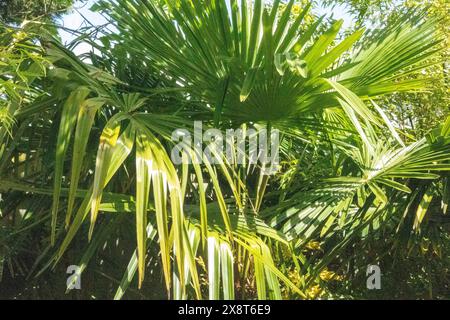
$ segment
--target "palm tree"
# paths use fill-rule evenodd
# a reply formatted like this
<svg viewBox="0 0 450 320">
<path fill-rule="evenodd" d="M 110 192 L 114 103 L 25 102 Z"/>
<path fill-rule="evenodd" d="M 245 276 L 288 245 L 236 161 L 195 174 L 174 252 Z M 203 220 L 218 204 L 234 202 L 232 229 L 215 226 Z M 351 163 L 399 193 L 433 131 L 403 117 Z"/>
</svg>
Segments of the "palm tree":
<svg viewBox="0 0 450 320">
<path fill-rule="evenodd" d="M 299 12 L 294 0 L 273 2 L 228 0 L 170 1 L 115 0 L 98 2 L 97 7 L 109 18 L 115 32 L 102 34 L 99 42 L 82 36 L 78 41 L 87 41 L 97 49 L 85 57 L 78 57 L 51 36 L 40 36 L 51 65 L 43 82 L 45 96 L 13 111 L 17 124 L 10 139 L 3 139 L 2 147 L 9 152 L 2 159 L 0 188 L 50 197 L 53 208 L 42 215 L 51 217 L 50 244 L 47 255 L 56 250 L 40 273 L 59 263 L 90 215 L 88 235 L 90 244 L 80 264 L 85 269 L 94 252 L 113 234 L 111 217 L 131 213 L 135 216 L 136 251 L 132 255 L 115 297 L 121 299 L 137 271 L 139 287 L 144 282 L 147 254 L 152 241 L 158 239 L 161 266 L 168 296 L 177 299 L 251 297 L 251 288 L 256 288 L 256 298 L 307 297 L 306 290 L 322 271 L 349 245 L 403 214 L 398 228 L 411 226 L 406 221 L 414 214 L 413 230 L 419 231 L 431 202 L 442 195 L 442 215 L 448 211 L 448 187 L 450 118 L 423 140 L 407 143 L 376 99 L 396 92 L 426 90 L 430 79 L 406 77 L 419 73 L 437 53 L 438 40 L 433 21 L 422 22 L 422 14 L 402 18 L 387 30 L 369 32 L 359 30 L 346 37 L 340 35 L 342 20 L 327 25 L 322 18 L 313 18 L 308 4 Z M 267 128 L 280 130 L 282 163 L 278 176 L 269 176 L 263 165 L 235 164 L 225 159 L 219 164 L 196 162 L 201 156 L 196 149 L 186 146 L 183 157 L 193 160 L 191 165 L 175 165 L 170 158 L 173 131 L 183 127 L 194 134 L 193 120 L 201 120 L 206 128 L 235 129 Z M 16 156 L 25 157 L 25 167 L 32 161 L 46 161 L 49 151 L 53 156 L 48 169 L 27 170 Z M 307 256 L 302 253 L 313 240 L 330 249 L 320 256 Z M 311 175 L 299 180 L 305 159 L 318 159 L 322 164 L 313 166 Z M 45 146 L 31 139 L 37 127 L 45 132 L 54 146 Z M 297 284 L 285 272 L 292 264 L 300 279 Z M 25 139 L 28 149 L 18 149 Z M 32 120 L 31 128 L 19 129 Z"/>
</svg>

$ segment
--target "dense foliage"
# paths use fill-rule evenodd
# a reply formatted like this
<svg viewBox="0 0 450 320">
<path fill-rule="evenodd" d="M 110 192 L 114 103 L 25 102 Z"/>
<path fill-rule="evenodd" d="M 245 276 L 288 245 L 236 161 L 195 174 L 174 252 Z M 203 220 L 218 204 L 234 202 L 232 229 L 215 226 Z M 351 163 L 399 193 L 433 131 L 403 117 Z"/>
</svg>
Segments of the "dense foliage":
<svg viewBox="0 0 450 320">
<path fill-rule="evenodd" d="M 19 28 L 2 26 L 0 49 L 0 265 L 1 297 L 64 298 L 68 265 L 81 266 L 82 290 L 68 292 L 75 298 L 271 299 L 356 298 L 449 298 L 449 275 L 450 121 L 448 106 L 448 43 L 438 17 L 426 7 L 393 16 L 380 28 L 365 28 L 358 23 L 355 30 L 343 30 L 342 22 L 313 15 L 314 5 L 291 1 L 184 0 L 108 0 L 97 2 L 93 9 L 102 13 L 112 25 L 107 29 L 92 28 L 65 46 L 43 24 L 30 22 Z M 195 147 L 185 146 L 183 156 L 193 163 L 178 165 L 171 161 L 172 132 L 182 128 L 194 135 L 195 120 L 202 121 L 204 129 L 280 129 L 280 164 L 275 175 L 268 175 L 266 167 L 249 163 L 235 164 L 217 155 L 222 160 L 218 165 L 207 160 L 196 162 L 201 156 Z M 379 264 L 383 272 L 383 291 L 371 292 L 366 289 L 366 267 Z M 78 57 L 70 49 L 82 42 L 91 45 L 93 50 Z"/>
<path fill-rule="evenodd" d="M 46 19 L 51 19 L 55 17 L 60 16 L 68 10 L 73 5 L 73 0 L 0 0 L 0 21 L 7 23 L 20 23 L 25 20 L 32 20 L 37 19 L 41 20 Z"/>
</svg>

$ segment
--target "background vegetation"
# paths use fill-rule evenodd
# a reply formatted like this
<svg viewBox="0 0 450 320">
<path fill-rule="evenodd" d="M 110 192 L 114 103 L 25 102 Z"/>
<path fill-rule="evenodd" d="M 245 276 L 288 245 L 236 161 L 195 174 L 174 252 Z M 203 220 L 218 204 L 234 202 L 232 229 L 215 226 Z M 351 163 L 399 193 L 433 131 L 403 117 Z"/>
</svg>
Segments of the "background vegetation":
<svg viewBox="0 0 450 320">
<path fill-rule="evenodd" d="M 25 20 L 51 20 L 65 13 L 73 4 L 74 0 L 2 0 L 0 3 L 0 18 L 3 22 L 11 24 L 11 23 L 16 24 L 23 22 Z"/>
</svg>

